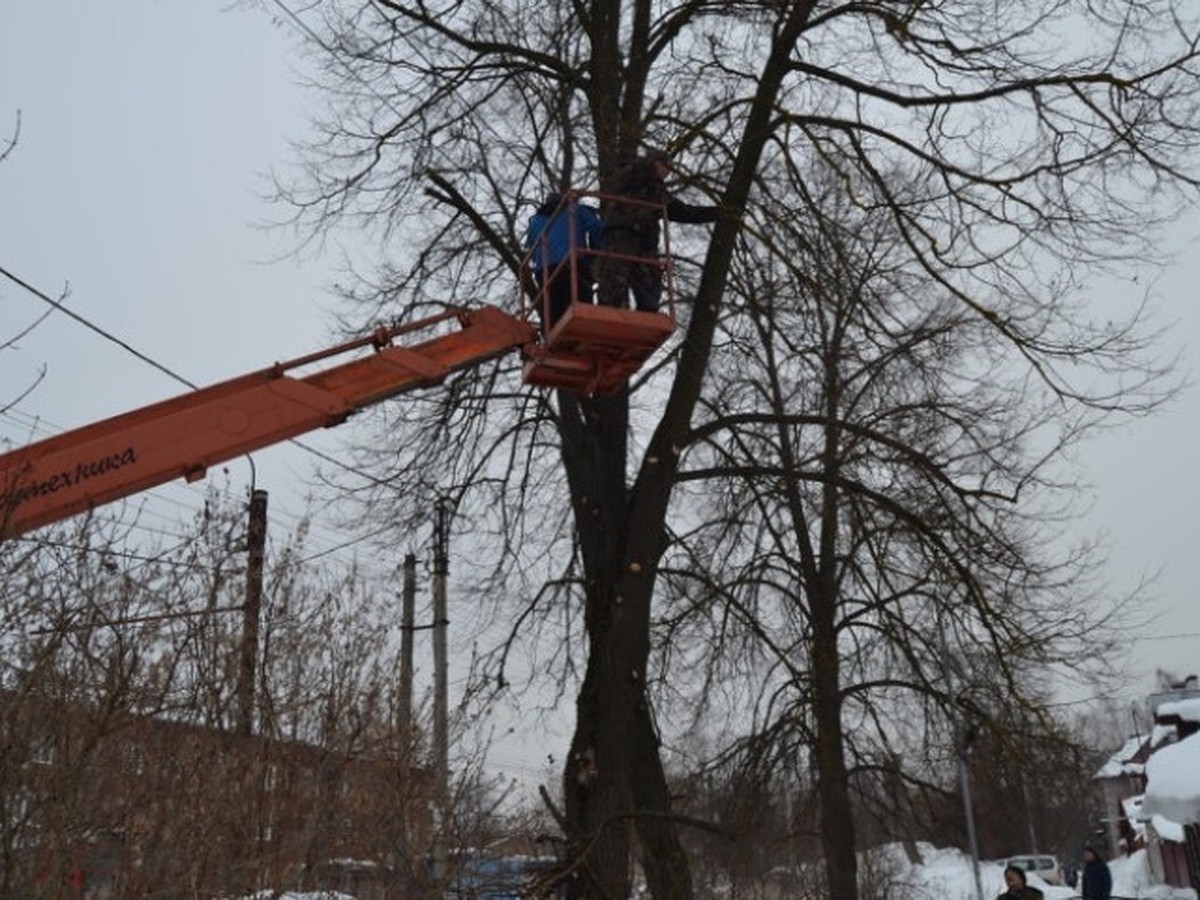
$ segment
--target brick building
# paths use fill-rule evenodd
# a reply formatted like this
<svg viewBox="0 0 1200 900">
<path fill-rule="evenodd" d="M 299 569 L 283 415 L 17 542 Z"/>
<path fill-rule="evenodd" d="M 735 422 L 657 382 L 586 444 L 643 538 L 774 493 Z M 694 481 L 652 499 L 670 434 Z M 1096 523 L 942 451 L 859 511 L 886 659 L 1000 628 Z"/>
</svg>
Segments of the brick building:
<svg viewBox="0 0 1200 900">
<path fill-rule="evenodd" d="M 240 895 L 261 888 L 352 888 L 361 900 L 411 895 L 421 876 L 431 837 L 431 778 L 428 770 L 411 767 L 395 736 L 359 737 L 349 746 L 335 750 L 304 742 L 234 734 L 224 730 L 85 707 L 7 702 L 0 708 L 5 754 L 0 766 L 0 896 L 37 898 Z"/>
</svg>

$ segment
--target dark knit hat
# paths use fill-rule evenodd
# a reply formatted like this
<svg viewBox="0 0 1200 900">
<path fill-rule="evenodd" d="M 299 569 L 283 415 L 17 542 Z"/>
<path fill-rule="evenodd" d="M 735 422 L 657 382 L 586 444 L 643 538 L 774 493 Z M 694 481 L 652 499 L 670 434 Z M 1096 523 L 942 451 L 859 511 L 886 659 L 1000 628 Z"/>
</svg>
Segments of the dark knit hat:
<svg viewBox="0 0 1200 900">
<path fill-rule="evenodd" d="M 644 155 L 643 159 L 650 163 L 659 163 L 665 166 L 669 170 L 674 170 L 674 164 L 671 154 L 664 150 L 660 149 L 648 150 Z"/>
<path fill-rule="evenodd" d="M 542 215 L 551 215 L 558 209 L 562 202 L 563 198 L 561 194 L 556 192 L 550 192 L 545 197 L 537 212 Z"/>
</svg>

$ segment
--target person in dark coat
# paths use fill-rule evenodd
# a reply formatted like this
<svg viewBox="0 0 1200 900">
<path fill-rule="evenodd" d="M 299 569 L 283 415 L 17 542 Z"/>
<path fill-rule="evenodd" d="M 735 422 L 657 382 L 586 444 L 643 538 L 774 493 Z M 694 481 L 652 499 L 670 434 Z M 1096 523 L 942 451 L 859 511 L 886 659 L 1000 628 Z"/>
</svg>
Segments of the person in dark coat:
<svg viewBox="0 0 1200 900">
<path fill-rule="evenodd" d="M 1025 871 L 1016 865 L 1009 865 L 1004 870 L 1004 878 L 1006 886 L 1006 891 L 998 896 L 997 900 L 1043 900 L 1043 892 L 1027 884 Z"/>
<path fill-rule="evenodd" d="M 1080 890 L 1083 900 L 1110 900 L 1112 891 L 1112 879 L 1110 870 L 1107 864 L 1099 855 L 1093 847 L 1089 846 L 1084 849 L 1083 857 L 1084 861 Z"/>
<path fill-rule="evenodd" d="M 662 269 L 659 258 L 660 218 L 683 223 L 712 223 L 721 215 L 717 206 L 691 205 L 678 200 L 666 189 L 665 180 L 672 170 L 670 159 L 665 153 L 652 153 L 638 159 L 618 172 L 609 186 L 608 193 L 614 195 L 604 213 L 604 252 L 597 270 L 600 304 L 622 308 L 627 308 L 631 292 L 638 311 L 657 312 L 661 303 Z"/>
<path fill-rule="evenodd" d="M 545 307 L 548 300 L 550 318 L 545 327 L 551 327 L 566 311 L 573 300 L 586 303 L 593 302 L 592 252 L 599 247 L 603 238 L 603 225 L 597 211 L 572 197 L 551 192 L 544 200 L 529 221 L 526 234 L 526 247 L 529 252 L 529 264 L 538 298 L 539 312 L 545 317 Z"/>
</svg>

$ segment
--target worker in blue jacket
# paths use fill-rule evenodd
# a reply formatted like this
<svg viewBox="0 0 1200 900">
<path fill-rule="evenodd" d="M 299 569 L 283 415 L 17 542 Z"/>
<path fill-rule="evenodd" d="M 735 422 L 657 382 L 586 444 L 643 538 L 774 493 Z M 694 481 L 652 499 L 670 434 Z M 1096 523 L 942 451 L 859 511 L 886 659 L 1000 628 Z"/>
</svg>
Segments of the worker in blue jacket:
<svg viewBox="0 0 1200 900">
<path fill-rule="evenodd" d="M 599 247 L 603 236 L 603 224 L 597 211 L 571 195 L 550 193 L 529 220 L 526 237 L 526 247 L 529 252 L 529 265 L 537 292 L 539 310 L 547 331 L 565 313 L 572 301 L 593 303 L 592 251 Z M 548 305 L 549 321 L 545 319 Z"/>
</svg>

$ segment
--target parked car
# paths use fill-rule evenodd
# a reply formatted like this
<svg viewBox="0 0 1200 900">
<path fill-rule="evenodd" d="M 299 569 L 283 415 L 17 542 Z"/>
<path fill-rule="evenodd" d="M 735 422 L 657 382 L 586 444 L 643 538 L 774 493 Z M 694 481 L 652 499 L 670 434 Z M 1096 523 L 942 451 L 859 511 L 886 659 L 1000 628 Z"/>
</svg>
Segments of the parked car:
<svg viewBox="0 0 1200 900">
<path fill-rule="evenodd" d="M 1063 871 L 1056 857 L 1049 855 L 1029 855 L 1014 856 L 1002 861 L 1001 865 L 1005 867 L 1014 866 L 1037 876 L 1049 884 L 1060 886 L 1064 884 Z"/>
</svg>

